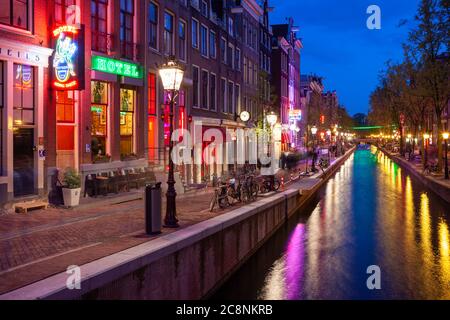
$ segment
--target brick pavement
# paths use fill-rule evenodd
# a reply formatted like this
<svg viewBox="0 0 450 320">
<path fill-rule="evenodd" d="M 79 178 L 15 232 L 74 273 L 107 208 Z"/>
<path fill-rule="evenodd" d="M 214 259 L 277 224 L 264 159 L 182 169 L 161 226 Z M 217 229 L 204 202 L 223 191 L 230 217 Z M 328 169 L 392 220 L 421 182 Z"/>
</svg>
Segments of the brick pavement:
<svg viewBox="0 0 450 320">
<path fill-rule="evenodd" d="M 50 208 L 46 210 L 31 211 L 27 214 L 14 214 L 0 215 L 0 294 L 7 292 L 63 271 L 70 265 L 81 265 L 156 238 L 159 236 L 146 236 L 144 230 L 144 204 L 142 199 L 101 208 L 71 209 Z M 177 211 L 180 225 L 180 229 L 238 208 L 240 204 L 235 205 L 224 210 L 209 212 L 209 205 L 213 190 L 209 188 L 192 195 L 185 195 L 177 197 Z M 280 171 L 287 182 L 290 175 L 287 171 Z M 174 232 L 176 229 L 163 229 L 163 234 Z M 165 205 L 163 201 L 162 213 L 165 213 Z"/>
</svg>

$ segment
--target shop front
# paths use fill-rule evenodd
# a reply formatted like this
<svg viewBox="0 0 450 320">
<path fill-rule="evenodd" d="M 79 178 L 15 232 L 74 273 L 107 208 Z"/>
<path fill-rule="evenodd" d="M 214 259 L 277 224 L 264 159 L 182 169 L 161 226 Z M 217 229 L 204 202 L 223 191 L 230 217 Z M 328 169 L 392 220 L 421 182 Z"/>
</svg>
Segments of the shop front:
<svg viewBox="0 0 450 320">
<path fill-rule="evenodd" d="M 3 39 L 0 45 L 0 121 L 1 139 L 0 143 L 1 161 L 0 170 L 0 202 L 5 202 L 24 197 L 42 194 L 44 187 L 44 162 L 45 158 L 44 139 L 44 115 L 46 106 L 44 84 L 44 75 L 48 72 L 49 58 L 54 50 L 40 47 L 21 42 Z"/>
</svg>

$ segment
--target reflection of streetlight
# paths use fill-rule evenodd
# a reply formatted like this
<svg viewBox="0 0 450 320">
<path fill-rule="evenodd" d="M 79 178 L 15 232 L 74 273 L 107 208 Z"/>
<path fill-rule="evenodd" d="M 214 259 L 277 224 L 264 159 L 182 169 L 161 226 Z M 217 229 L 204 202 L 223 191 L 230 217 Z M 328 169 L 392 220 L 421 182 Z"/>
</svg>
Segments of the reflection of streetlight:
<svg viewBox="0 0 450 320">
<path fill-rule="evenodd" d="M 445 146 L 445 170 L 445 179 L 449 179 L 448 161 L 448 146 L 449 132 L 445 132 L 441 135 L 443 135 Z"/>
<path fill-rule="evenodd" d="M 174 173 L 174 165 L 172 157 L 173 143 L 172 139 L 171 139 L 173 131 L 174 104 L 175 96 L 180 88 L 184 73 L 183 69 L 177 62 L 174 57 L 170 57 L 168 62 L 159 68 L 159 73 L 165 90 L 169 91 L 170 103 L 170 108 L 169 121 L 170 125 L 169 160 L 168 188 L 166 195 L 167 200 L 166 209 L 166 214 L 164 222 L 164 227 L 174 228 L 179 227 L 177 218 L 176 217 L 176 195 Z"/>
</svg>

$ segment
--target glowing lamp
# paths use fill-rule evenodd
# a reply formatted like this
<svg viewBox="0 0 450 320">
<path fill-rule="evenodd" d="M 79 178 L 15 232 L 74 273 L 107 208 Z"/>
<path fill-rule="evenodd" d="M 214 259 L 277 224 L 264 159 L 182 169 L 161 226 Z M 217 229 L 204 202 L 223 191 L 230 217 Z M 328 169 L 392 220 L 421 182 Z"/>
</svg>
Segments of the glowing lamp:
<svg viewBox="0 0 450 320">
<path fill-rule="evenodd" d="M 430 138 L 430 135 L 428 133 L 424 133 L 423 136 L 425 140 L 426 138 L 426 140 Z"/>
<path fill-rule="evenodd" d="M 331 136 L 331 130 L 327 130 L 327 133 L 326 131 L 327 136 Z"/>
<path fill-rule="evenodd" d="M 273 126 L 277 123 L 278 117 L 273 111 L 271 112 L 266 116 L 267 120 L 268 123 L 272 126 Z"/>
<path fill-rule="evenodd" d="M 318 130 L 319 129 L 315 126 L 314 125 L 311 129 L 311 133 L 314 135 L 316 135 Z"/>
<path fill-rule="evenodd" d="M 449 132 L 444 132 L 442 135 L 444 140 L 448 140 L 449 138 Z"/>
<path fill-rule="evenodd" d="M 165 90 L 178 91 L 180 88 L 183 79 L 184 71 L 183 69 L 177 62 L 174 58 L 170 58 L 168 62 L 160 67 L 159 72 L 163 85 Z"/>
</svg>

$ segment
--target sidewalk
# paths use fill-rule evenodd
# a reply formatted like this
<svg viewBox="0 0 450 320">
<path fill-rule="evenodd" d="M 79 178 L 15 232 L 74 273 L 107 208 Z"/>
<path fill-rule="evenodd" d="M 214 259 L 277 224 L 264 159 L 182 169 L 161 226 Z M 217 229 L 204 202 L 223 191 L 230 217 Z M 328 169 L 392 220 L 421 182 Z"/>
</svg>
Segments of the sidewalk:
<svg viewBox="0 0 450 320">
<path fill-rule="evenodd" d="M 64 271 L 71 265 L 82 265 L 87 263 L 176 231 L 197 223 L 239 208 L 245 204 L 237 204 L 226 209 L 209 212 L 209 205 L 214 189 L 208 188 L 191 194 L 185 194 L 177 197 L 177 215 L 179 220 L 180 228 L 176 229 L 169 229 L 163 228 L 163 234 L 156 236 L 146 236 L 144 230 L 144 203 L 142 199 L 100 207 L 89 207 L 71 209 L 50 208 L 46 210 L 31 211 L 27 214 L 12 214 L 0 215 L 0 294 L 7 292 Z M 288 188 L 290 176 L 289 171 L 282 171 L 278 174 L 285 175 L 285 188 Z M 313 179 L 322 172 L 318 172 L 304 179 Z M 163 200 L 162 217 L 165 212 L 165 204 Z M 300 163 L 300 170 L 304 170 L 304 163 Z"/>
</svg>

